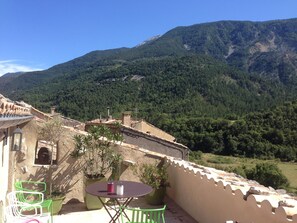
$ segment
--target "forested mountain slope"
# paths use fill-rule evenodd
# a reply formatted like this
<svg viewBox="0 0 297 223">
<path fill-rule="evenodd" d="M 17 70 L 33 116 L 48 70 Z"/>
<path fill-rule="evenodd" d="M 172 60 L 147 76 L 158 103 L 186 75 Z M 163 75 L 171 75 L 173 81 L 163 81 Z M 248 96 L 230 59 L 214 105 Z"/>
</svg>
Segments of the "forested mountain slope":
<svg viewBox="0 0 297 223">
<path fill-rule="evenodd" d="M 100 114 L 105 114 L 106 108 L 110 107 L 113 114 L 118 114 L 123 111 L 138 108 L 140 117 L 145 117 L 148 121 L 156 122 L 162 116 L 167 116 L 171 118 L 197 116 L 207 116 L 216 117 L 234 114 L 241 114 L 270 106 L 282 102 L 284 96 L 282 87 L 232 68 L 225 64 L 206 56 L 194 56 L 190 57 L 168 57 L 129 62 L 118 62 L 112 65 L 101 66 L 95 69 L 79 72 L 52 79 L 51 83 L 45 83 L 22 92 L 21 98 L 36 107 L 44 109 L 51 105 L 58 105 L 58 110 L 67 116 L 77 119 L 88 120 L 94 118 L 98 118 Z"/>
<path fill-rule="evenodd" d="M 4 81 L 4 77 L 0 77 L 0 91 L 6 96 L 16 100 L 24 100 L 40 109 L 45 110 L 53 105 L 57 106 L 57 110 L 70 117 L 83 120 L 94 118 L 105 112 L 107 106 L 116 114 L 124 110 L 133 110 L 137 107 L 140 116 L 155 122 L 162 116 L 167 116 L 171 118 L 183 116 L 220 117 L 233 114 L 238 115 L 279 104 L 287 100 L 292 100 L 296 99 L 297 35 L 297 19 L 261 22 L 225 21 L 201 24 L 185 27 L 178 27 L 153 40 L 132 48 L 123 48 L 91 52 L 83 56 L 43 71 L 30 72 L 15 76 Z"/>
<path fill-rule="evenodd" d="M 199 150 L 205 152 L 218 154 L 265 159 L 273 159 L 278 158 L 284 161 L 297 161 L 297 101 L 290 103 L 286 103 L 282 106 L 275 107 L 269 111 L 253 112 L 247 115 L 237 119 L 219 119 L 192 117 L 193 118 L 179 118 L 174 120 L 164 119 L 161 122 L 161 128 L 176 136 L 179 141 L 187 145 L 192 151 Z"/>
<path fill-rule="evenodd" d="M 221 60 L 248 72 L 254 72 L 259 75 L 278 80 L 288 85 L 293 79 L 296 84 L 297 64 L 297 19 L 286 20 L 262 22 L 251 22 L 225 21 L 201 24 L 185 27 L 179 27 L 172 30 L 167 33 L 155 42 L 151 43 L 151 47 L 157 49 L 164 45 L 166 46 L 169 42 L 181 51 L 182 47 L 191 53 L 202 53 Z"/>
<path fill-rule="evenodd" d="M 178 27 L 169 31 L 160 37 L 139 46 L 132 48 L 123 48 L 100 51 L 94 51 L 83 56 L 62 64 L 53 67 L 45 71 L 37 72 L 30 72 L 16 78 L 13 84 L 7 87 L 0 84 L 0 89 L 4 89 L 8 93 L 16 88 L 30 87 L 43 81 L 49 80 L 51 78 L 75 72 L 78 70 L 88 69 L 117 60 L 128 61 L 153 57 L 171 56 L 173 55 L 180 56 L 196 54 L 206 54 L 235 66 L 249 72 L 254 72 L 260 75 L 276 79 L 284 83 L 289 84 L 292 78 L 295 82 L 297 62 L 297 19 L 291 19 L 289 20 L 281 20 L 262 22 L 232 21 L 224 21 L 200 24 L 184 27 Z M 23 85 L 19 83 L 26 81 Z"/>
</svg>

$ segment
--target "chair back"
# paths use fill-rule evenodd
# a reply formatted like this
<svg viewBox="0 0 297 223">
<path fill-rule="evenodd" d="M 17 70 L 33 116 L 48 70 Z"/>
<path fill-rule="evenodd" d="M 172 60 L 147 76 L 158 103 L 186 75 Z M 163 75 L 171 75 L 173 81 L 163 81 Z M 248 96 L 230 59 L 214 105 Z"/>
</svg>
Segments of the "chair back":
<svg viewBox="0 0 297 223">
<path fill-rule="evenodd" d="M 29 191 L 40 192 L 45 193 L 46 191 L 46 183 L 44 182 L 27 181 L 18 181 L 16 182 L 15 183 L 15 189 L 19 191 Z"/>
<path fill-rule="evenodd" d="M 161 208 L 151 209 L 130 208 L 127 208 L 121 207 L 120 213 L 121 211 L 121 219 L 122 223 L 126 222 L 128 221 L 124 221 L 124 212 L 127 214 L 130 219 L 131 220 L 127 222 L 130 223 L 165 223 L 165 218 L 164 213 L 165 215 L 166 204 L 165 206 Z"/>
<path fill-rule="evenodd" d="M 13 191 L 7 194 L 8 203 L 11 205 L 19 203 L 34 204 L 40 204 L 44 202 L 44 197 L 43 193 L 39 192 L 20 191 L 19 191 Z"/>
</svg>

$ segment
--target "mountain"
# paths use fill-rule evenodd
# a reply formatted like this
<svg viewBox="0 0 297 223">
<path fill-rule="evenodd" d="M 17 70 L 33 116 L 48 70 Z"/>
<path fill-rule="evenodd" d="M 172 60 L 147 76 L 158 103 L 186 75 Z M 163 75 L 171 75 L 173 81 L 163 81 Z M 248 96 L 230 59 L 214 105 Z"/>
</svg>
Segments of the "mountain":
<svg viewBox="0 0 297 223">
<path fill-rule="evenodd" d="M 140 116 L 154 122 L 164 114 L 171 118 L 175 117 L 208 116 L 216 117 L 233 114 L 242 114 L 246 112 L 262 109 L 283 101 L 284 95 L 284 88 L 274 83 L 257 78 L 229 66 L 208 56 L 186 56 L 184 57 L 171 57 L 153 58 L 127 62 L 118 62 L 88 70 L 78 71 L 74 74 L 54 78 L 49 82 L 45 82 L 37 86 L 12 95 L 18 100 L 24 100 L 36 107 L 45 110 L 52 105 L 57 105 L 59 112 L 69 117 L 86 120 L 99 117 L 110 106 L 112 114 L 119 114 L 123 111 L 137 108 L 140 112 Z"/>
<path fill-rule="evenodd" d="M 7 96 L 16 100 L 24 100 L 41 109 L 46 109 L 52 105 L 56 105 L 59 111 L 68 116 L 84 120 L 97 117 L 110 106 L 115 114 L 125 110 L 138 109 L 143 116 L 156 123 L 161 118 L 167 117 L 172 118 L 176 117 L 205 116 L 220 117 L 228 115 L 240 115 L 248 112 L 262 109 L 279 104 L 286 100 L 295 100 L 297 93 L 296 87 L 297 67 L 297 19 L 261 22 L 237 21 L 223 21 L 176 28 L 133 48 L 123 48 L 91 52 L 83 56 L 43 71 L 29 72 L 11 79 L 4 83 L 0 76 L 0 91 Z"/>
<path fill-rule="evenodd" d="M 4 78 L 14 78 L 19 76 L 25 73 L 26 72 L 23 72 L 19 71 L 21 72 L 7 73 L 1 76 Z"/>
<path fill-rule="evenodd" d="M 1 76 L 1 84 L 4 86 L 8 83 L 12 82 L 14 79 L 24 74 L 26 72 L 16 72 L 12 73 L 7 73 Z"/>
<path fill-rule="evenodd" d="M 297 19 L 291 19 L 285 20 L 262 22 L 251 22 L 225 21 L 201 24 L 185 27 L 178 27 L 170 31 L 161 37 L 156 41 L 149 45 L 154 48 L 160 48 L 170 44 L 174 49 L 180 53 L 186 51 L 190 53 L 209 55 L 220 60 L 250 73 L 255 73 L 267 78 L 276 79 L 288 85 L 292 79 L 296 82 L 297 66 Z"/>
<path fill-rule="evenodd" d="M 152 42 L 160 37 L 162 35 L 156 35 L 158 36 L 154 36 L 150 38 L 149 39 L 144 41 L 136 46 L 136 47 L 140 47 L 141 46 L 149 43 Z"/>
</svg>

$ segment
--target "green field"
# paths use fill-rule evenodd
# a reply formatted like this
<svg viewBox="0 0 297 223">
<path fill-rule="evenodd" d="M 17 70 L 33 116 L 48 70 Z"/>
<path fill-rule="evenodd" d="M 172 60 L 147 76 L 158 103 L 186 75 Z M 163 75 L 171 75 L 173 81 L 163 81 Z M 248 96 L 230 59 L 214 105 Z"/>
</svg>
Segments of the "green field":
<svg viewBox="0 0 297 223">
<path fill-rule="evenodd" d="M 293 190 L 297 191 L 297 163 L 288 163 L 280 162 L 278 165 L 282 171 L 285 176 L 289 179 L 290 185 Z"/>
<path fill-rule="evenodd" d="M 282 162 L 275 160 L 263 160 L 248 158 L 242 158 L 227 156 L 223 156 L 206 153 L 203 153 L 200 159 L 195 160 L 195 158 L 191 157 L 191 161 L 197 162 L 199 164 L 219 169 L 228 170 L 229 167 L 233 167 L 245 165 L 248 169 L 254 167 L 257 163 L 264 162 L 276 162 L 278 166 L 286 177 L 287 177 L 290 183 L 290 187 L 288 189 L 289 192 L 293 192 L 297 195 L 297 163 L 287 162 Z"/>
</svg>

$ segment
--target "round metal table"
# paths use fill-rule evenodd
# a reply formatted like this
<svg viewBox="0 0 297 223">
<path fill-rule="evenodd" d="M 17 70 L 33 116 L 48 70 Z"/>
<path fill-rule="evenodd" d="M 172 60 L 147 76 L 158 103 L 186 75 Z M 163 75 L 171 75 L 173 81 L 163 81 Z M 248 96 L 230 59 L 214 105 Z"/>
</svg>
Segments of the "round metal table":
<svg viewBox="0 0 297 223">
<path fill-rule="evenodd" d="M 120 215 L 120 209 L 116 211 L 115 215 L 113 217 L 112 215 L 108 209 L 106 205 L 102 200 L 101 197 L 106 198 L 114 199 L 120 207 L 121 205 L 122 207 L 122 213 L 129 219 L 125 212 L 124 213 L 124 208 L 128 206 L 128 204 L 132 201 L 134 197 L 140 197 L 148 194 L 152 192 L 152 187 L 142 183 L 130 181 L 113 181 L 114 185 L 114 188 L 116 188 L 118 184 L 122 184 L 124 187 L 124 191 L 123 195 L 118 195 L 115 193 L 108 193 L 107 188 L 107 183 L 109 182 L 97 182 L 90 185 L 86 187 L 86 193 L 91 194 L 89 195 L 97 196 L 100 201 L 107 212 L 111 218 L 111 222 L 116 222 Z M 123 204 L 120 204 L 119 199 L 124 199 L 124 200 Z"/>
</svg>

